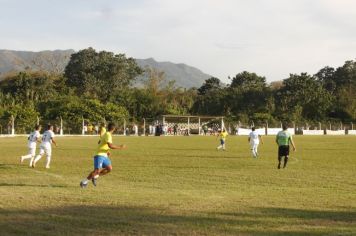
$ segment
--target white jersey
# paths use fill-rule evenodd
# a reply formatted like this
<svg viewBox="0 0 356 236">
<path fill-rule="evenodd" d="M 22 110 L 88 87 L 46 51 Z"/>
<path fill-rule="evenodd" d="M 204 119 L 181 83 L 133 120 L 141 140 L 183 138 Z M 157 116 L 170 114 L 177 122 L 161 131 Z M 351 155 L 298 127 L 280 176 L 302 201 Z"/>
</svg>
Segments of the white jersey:
<svg viewBox="0 0 356 236">
<path fill-rule="evenodd" d="M 49 130 L 48 130 L 43 133 L 41 146 L 50 147 L 51 147 L 52 139 L 55 136 L 53 131 Z"/>
<path fill-rule="evenodd" d="M 38 131 L 34 131 L 29 135 L 28 140 L 28 147 L 31 148 L 36 148 L 37 139 L 40 137 L 40 132 Z"/>
<path fill-rule="evenodd" d="M 259 142 L 259 135 L 257 131 L 251 131 L 249 135 L 251 145 L 252 144 L 258 144 Z"/>
</svg>

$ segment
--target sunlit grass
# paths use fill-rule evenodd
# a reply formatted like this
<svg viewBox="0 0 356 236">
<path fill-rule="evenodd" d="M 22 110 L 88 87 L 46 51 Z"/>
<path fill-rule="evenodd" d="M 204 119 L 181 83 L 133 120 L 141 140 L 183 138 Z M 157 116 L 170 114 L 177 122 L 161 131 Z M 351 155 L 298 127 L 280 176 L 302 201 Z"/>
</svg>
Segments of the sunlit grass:
<svg viewBox="0 0 356 236">
<path fill-rule="evenodd" d="M 260 158 L 256 160 L 251 157 L 246 137 L 227 137 L 227 151 L 215 151 L 219 141 L 214 137 L 114 137 L 114 143 L 124 143 L 129 147 L 125 150 L 112 152 L 113 173 L 100 178 L 97 187 L 90 185 L 85 189 L 79 188 L 79 183 L 92 169 L 92 158 L 98 137 L 57 137 L 58 149 L 54 148 L 51 169 L 45 170 L 45 157 L 39 162 L 36 169 L 28 168 L 28 162 L 19 165 L 19 157 L 27 152 L 26 145 L 26 138 L 0 138 L 0 148 L 2 155 L 0 159 L 0 235 L 23 234 L 36 235 L 106 235 L 115 234 L 158 235 L 295 235 L 356 235 L 356 137 L 347 136 L 337 137 L 324 136 L 316 137 L 296 136 L 297 153 L 293 153 L 286 169 L 277 170 L 277 148 L 274 142 L 274 137 L 265 137 L 265 145 L 260 145 Z"/>
</svg>

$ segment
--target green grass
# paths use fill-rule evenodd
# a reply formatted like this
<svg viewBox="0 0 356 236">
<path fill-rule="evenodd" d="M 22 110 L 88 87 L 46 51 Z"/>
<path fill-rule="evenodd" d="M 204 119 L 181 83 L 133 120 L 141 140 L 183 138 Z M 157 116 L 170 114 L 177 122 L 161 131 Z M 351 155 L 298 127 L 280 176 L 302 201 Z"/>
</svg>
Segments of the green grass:
<svg viewBox="0 0 356 236">
<path fill-rule="evenodd" d="M 54 148 L 51 169 L 45 170 L 45 158 L 41 159 L 36 169 L 28 168 L 28 162 L 19 165 L 19 156 L 27 152 L 25 137 L 0 138 L 0 148 L 2 155 L 0 159 L 0 235 L 202 235 L 356 235 L 356 137 L 346 136 L 334 137 L 328 136 L 316 137 L 296 136 L 297 153 L 293 153 L 287 169 L 277 170 L 276 146 L 273 137 L 265 137 L 265 144 L 259 147 L 261 158 L 257 160 L 250 157 L 247 137 L 229 137 L 227 141 L 227 152 L 217 152 L 215 148 L 219 142 L 213 137 L 114 137 L 114 143 L 125 143 L 129 148 L 125 150 L 112 152 L 113 173 L 100 178 L 97 187 L 90 185 L 85 189 L 81 189 L 78 184 L 92 168 L 92 156 L 98 137 L 57 137 L 59 148 Z"/>
</svg>

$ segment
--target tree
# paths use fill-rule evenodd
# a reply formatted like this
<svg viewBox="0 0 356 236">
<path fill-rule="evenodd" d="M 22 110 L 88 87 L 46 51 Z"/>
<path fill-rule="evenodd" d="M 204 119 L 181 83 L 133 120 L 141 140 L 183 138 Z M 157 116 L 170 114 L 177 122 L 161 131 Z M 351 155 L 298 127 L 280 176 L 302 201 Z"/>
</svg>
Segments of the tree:
<svg viewBox="0 0 356 236">
<path fill-rule="evenodd" d="M 306 73 L 302 73 L 299 75 L 291 74 L 289 78 L 283 81 L 284 86 L 276 93 L 277 106 L 276 108 L 277 112 L 276 116 L 280 119 L 291 121 L 294 119 L 302 120 L 302 119 L 318 121 L 323 120 L 328 112 L 332 104 L 332 96 L 330 92 L 328 92 L 316 78 L 311 76 Z"/>
<path fill-rule="evenodd" d="M 265 77 L 259 76 L 257 74 L 248 72 L 246 71 L 242 71 L 244 72 L 237 74 L 233 79 L 232 77 L 232 81 L 230 85 L 231 88 L 237 88 L 243 91 L 252 90 L 263 90 L 266 86 L 266 81 Z"/>
<path fill-rule="evenodd" d="M 259 76 L 257 74 L 244 71 L 238 74 L 233 78 L 228 90 L 229 91 L 228 96 L 226 100 L 230 105 L 231 113 L 235 116 L 241 116 L 242 112 L 247 115 L 252 119 L 254 119 L 258 116 L 254 113 L 264 114 L 257 117 L 270 117 L 271 111 L 269 108 L 274 107 L 270 105 L 270 100 L 271 94 L 270 90 L 267 86 L 265 77 Z"/>
<path fill-rule="evenodd" d="M 222 84 L 220 80 L 219 79 L 215 77 L 210 77 L 212 78 L 206 79 L 204 83 L 198 90 L 198 95 L 204 95 L 208 93 L 210 91 L 214 90 L 218 90 L 222 88 Z"/>
<path fill-rule="evenodd" d="M 323 68 L 314 76 L 318 79 L 317 80 L 321 82 L 325 89 L 332 93 L 334 93 L 336 89 L 335 73 L 335 69 L 327 66 Z"/>
<path fill-rule="evenodd" d="M 28 103 L 24 104 L 15 104 L 8 106 L 7 110 L 5 111 L 4 118 L 9 120 L 12 115 L 15 119 L 15 125 L 18 133 L 27 133 L 32 130 L 36 122 L 36 120 L 39 114 L 36 110 L 34 105 L 32 104 L 34 103 Z"/>
<path fill-rule="evenodd" d="M 337 69 L 335 72 L 335 78 L 334 78 L 337 88 L 343 87 L 345 86 L 349 87 L 355 85 L 356 85 L 356 61 L 346 61 L 342 67 L 337 68 Z"/>
<path fill-rule="evenodd" d="M 88 48 L 73 54 L 72 55 L 68 64 L 65 69 L 65 76 L 67 79 L 66 84 L 71 87 L 74 87 L 78 95 L 83 95 L 96 98 L 104 101 L 110 98 L 112 91 L 128 89 L 128 87 L 142 71 L 133 58 L 128 58 L 123 54 L 113 54 L 115 53 L 105 51 L 97 52 L 92 48 Z"/>
<path fill-rule="evenodd" d="M 17 100 L 21 102 L 35 101 L 45 101 L 53 98 L 57 96 L 58 92 L 64 91 L 63 82 L 64 84 L 64 78 L 61 76 L 52 75 L 45 72 L 21 72 L 15 75 L 7 77 L 3 80 L 0 83 L 1 90 L 6 94 L 11 94 Z"/>
</svg>

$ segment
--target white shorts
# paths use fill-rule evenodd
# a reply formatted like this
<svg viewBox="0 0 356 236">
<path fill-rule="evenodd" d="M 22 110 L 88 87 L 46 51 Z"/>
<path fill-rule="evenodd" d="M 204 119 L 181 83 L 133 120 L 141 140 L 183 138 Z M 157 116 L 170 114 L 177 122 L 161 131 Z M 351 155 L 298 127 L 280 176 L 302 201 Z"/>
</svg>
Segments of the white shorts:
<svg viewBox="0 0 356 236">
<path fill-rule="evenodd" d="M 252 142 L 250 143 L 251 149 L 257 149 L 257 148 L 259 144 L 259 142 Z"/>
<path fill-rule="evenodd" d="M 41 145 L 40 148 L 39 156 L 40 155 L 46 154 L 47 156 L 51 156 L 51 153 L 52 149 L 50 145 L 49 146 L 47 145 L 45 146 Z"/>
<path fill-rule="evenodd" d="M 36 149 L 36 145 L 35 147 L 29 147 L 29 152 L 28 153 L 33 156 L 35 156 Z"/>
</svg>

